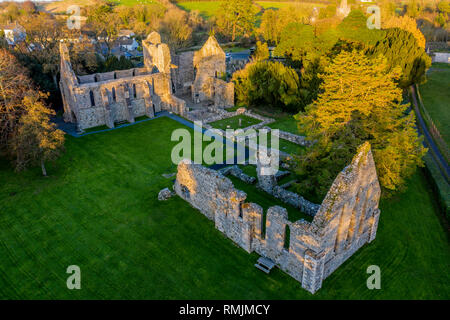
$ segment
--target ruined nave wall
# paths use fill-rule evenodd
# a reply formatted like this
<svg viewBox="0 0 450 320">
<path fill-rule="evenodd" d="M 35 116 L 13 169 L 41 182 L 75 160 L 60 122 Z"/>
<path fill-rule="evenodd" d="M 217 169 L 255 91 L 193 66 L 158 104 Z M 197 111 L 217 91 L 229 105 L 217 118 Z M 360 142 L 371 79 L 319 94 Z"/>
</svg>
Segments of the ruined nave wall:
<svg viewBox="0 0 450 320">
<path fill-rule="evenodd" d="M 303 288 L 313 293 L 321 288 L 323 280 L 329 275 L 365 243 L 370 242 L 375 238 L 379 216 L 378 206 L 380 189 L 369 144 L 365 143 L 360 148 L 350 164 L 337 177 L 312 222 L 301 220 L 293 222 L 289 221 L 287 209 L 277 206 L 269 208 L 264 222 L 263 209 L 258 204 L 245 202 L 246 198 L 245 192 L 236 189 L 230 180 L 217 172 L 186 160 L 180 162 L 174 188 L 178 195 L 200 211 L 215 223 L 215 227 L 248 252 L 254 251 L 272 260 L 284 271 L 301 283 Z"/>
</svg>

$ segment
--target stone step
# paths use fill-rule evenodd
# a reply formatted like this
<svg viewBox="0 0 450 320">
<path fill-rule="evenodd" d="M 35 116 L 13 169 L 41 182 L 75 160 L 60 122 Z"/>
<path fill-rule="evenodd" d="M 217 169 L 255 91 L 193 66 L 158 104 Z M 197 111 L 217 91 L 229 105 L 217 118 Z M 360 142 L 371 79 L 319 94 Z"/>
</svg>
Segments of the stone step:
<svg viewBox="0 0 450 320">
<path fill-rule="evenodd" d="M 263 265 L 255 264 L 254 266 L 259 269 L 266 273 L 267 274 L 271 273 L 270 272 L 270 269 L 266 269 Z"/>
</svg>

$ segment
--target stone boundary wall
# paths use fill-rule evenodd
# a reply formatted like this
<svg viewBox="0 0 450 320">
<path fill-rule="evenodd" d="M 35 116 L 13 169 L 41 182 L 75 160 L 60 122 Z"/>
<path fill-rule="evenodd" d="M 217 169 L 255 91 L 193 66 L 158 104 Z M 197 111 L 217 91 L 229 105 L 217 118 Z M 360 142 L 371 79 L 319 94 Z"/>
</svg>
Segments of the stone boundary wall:
<svg viewBox="0 0 450 320">
<path fill-rule="evenodd" d="M 225 176 L 230 175 L 231 175 L 239 179 L 245 183 L 249 184 L 253 184 L 256 182 L 256 178 L 248 175 L 243 172 L 237 165 L 232 165 L 234 166 L 224 168 L 219 170 L 220 173 Z"/>
<path fill-rule="evenodd" d="M 300 282 L 303 288 L 313 293 L 321 288 L 323 280 L 327 277 L 363 245 L 375 239 L 380 212 L 378 208 L 380 189 L 369 142 L 365 142 L 358 150 L 351 163 L 338 175 L 311 223 L 301 219 L 294 222 L 289 221 L 287 209 L 277 206 L 270 207 L 264 219 L 263 208 L 257 204 L 245 202 L 247 195 L 233 186 L 232 182 L 217 171 L 193 163 L 189 160 L 184 160 L 179 163 L 174 189 L 179 196 L 214 222 L 216 228 L 249 253 L 255 252 L 272 260 L 281 269 Z M 289 239 L 285 239 L 289 228 Z"/>
<path fill-rule="evenodd" d="M 315 204 L 305 199 L 298 194 L 287 190 L 280 186 L 275 186 L 273 189 L 271 194 L 275 197 L 279 199 L 283 202 L 288 204 L 311 216 L 315 216 L 320 207 L 320 205 Z"/>
<path fill-rule="evenodd" d="M 306 140 L 306 137 L 290 133 L 290 132 L 283 131 L 278 129 L 278 134 L 279 138 L 289 141 L 295 144 L 307 147 L 311 145 L 312 144 L 311 141 Z M 272 128 L 268 127 L 264 127 L 264 129 L 270 130 L 274 130 Z M 274 133 L 275 135 L 275 130 Z"/>
</svg>

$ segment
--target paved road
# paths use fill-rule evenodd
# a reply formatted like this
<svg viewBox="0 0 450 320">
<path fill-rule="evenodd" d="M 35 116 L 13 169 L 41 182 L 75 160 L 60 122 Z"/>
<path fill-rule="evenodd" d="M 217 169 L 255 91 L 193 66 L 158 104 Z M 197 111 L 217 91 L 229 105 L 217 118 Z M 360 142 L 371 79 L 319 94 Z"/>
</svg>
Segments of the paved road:
<svg viewBox="0 0 450 320">
<path fill-rule="evenodd" d="M 232 60 L 248 60 L 250 56 L 250 50 L 245 50 L 243 51 L 231 53 L 230 54 Z"/>
<path fill-rule="evenodd" d="M 420 126 L 420 132 L 422 132 L 424 136 L 424 145 L 430 149 L 431 154 L 433 158 L 436 162 L 444 179 L 449 183 L 450 169 L 448 164 L 437 146 L 434 142 L 430 133 L 429 132 L 425 122 L 421 115 L 418 104 L 415 87 L 411 85 L 412 97 L 418 125 Z"/>
</svg>

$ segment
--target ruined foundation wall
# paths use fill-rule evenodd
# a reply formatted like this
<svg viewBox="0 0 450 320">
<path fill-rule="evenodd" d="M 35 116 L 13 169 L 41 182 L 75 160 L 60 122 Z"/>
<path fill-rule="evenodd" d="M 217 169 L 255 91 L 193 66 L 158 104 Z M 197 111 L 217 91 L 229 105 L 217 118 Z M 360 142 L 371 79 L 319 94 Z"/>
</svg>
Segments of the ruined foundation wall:
<svg viewBox="0 0 450 320">
<path fill-rule="evenodd" d="M 380 190 L 369 143 L 365 143 L 358 150 L 350 165 L 339 174 L 311 223 L 301 219 L 295 222 L 289 221 L 287 210 L 277 205 L 268 209 L 265 221 L 262 208 L 258 204 L 245 202 L 246 194 L 235 188 L 230 180 L 217 172 L 186 160 L 180 162 L 174 188 L 177 194 L 196 208 L 215 223 L 215 227 L 221 231 L 249 253 L 254 251 L 272 260 L 284 271 L 301 283 L 303 288 L 314 293 L 321 287 L 323 280 L 365 243 L 372 241 L 375 237 L 378 224 L 379 214 L 378 206 Z M 290 236 L 286 240 L 288 228 Z"/>
</svg>

